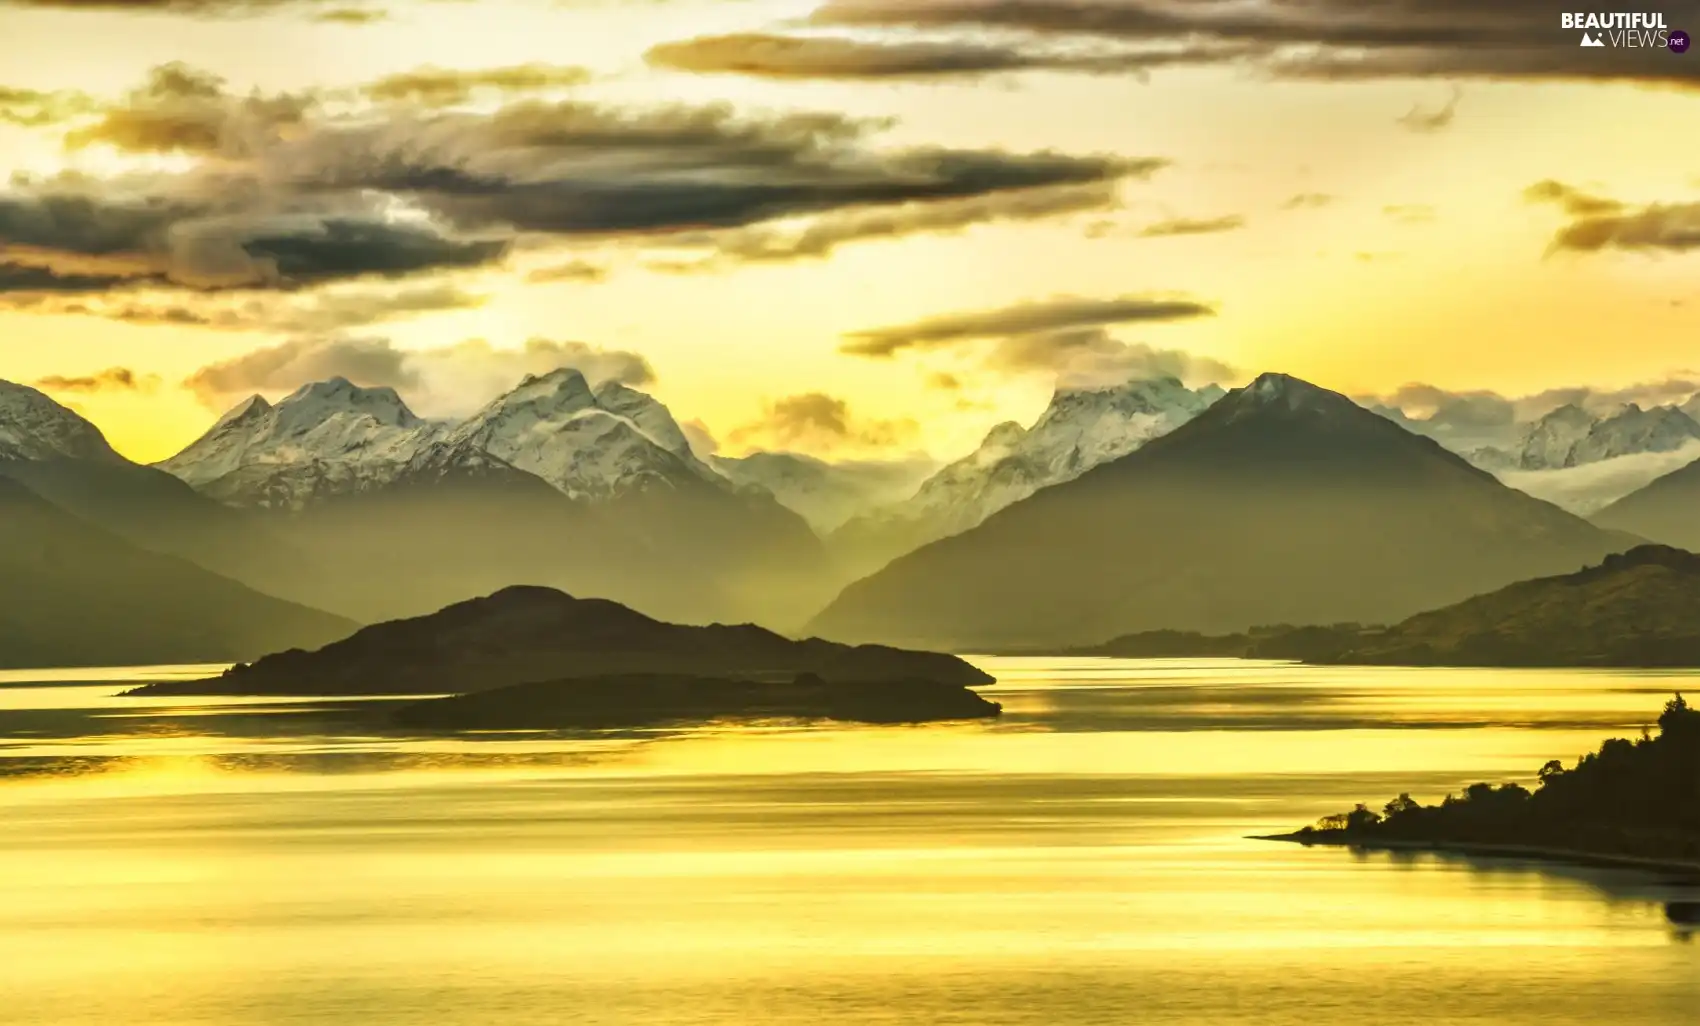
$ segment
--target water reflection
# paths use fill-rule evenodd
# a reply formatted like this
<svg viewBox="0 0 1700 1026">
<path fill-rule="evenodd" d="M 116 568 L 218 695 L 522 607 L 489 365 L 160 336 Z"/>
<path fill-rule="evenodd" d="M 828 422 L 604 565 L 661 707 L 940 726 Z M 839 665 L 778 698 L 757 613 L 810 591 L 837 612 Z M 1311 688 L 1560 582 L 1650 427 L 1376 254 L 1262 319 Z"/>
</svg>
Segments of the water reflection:
<svg viewBox="0 0 1700 1026">
<path fill-rule="evenodd" d="M 1698 982 L 1694 887 L 1641 874 L 1412 853 L 1355 853 L 1244 840 L 1405 790 L 1427 800 L 1479 778 L 1525 777 L 1549 757 L 1572 757 L 1654 716 L 1672 679 L 1634 674 L 1336 670 L 1266 664 L 1013 660 L 994 664 L 1004 722 L 911 728 L 765 726 L 470 739 L 408 737 L 383 730 L 380 703 L 181 701 L 139 707 L 111 686 L 0 689 L 0 909 L 1 1023 L 229 1025 L 337 1022 L 447 1026 L 479 1024 L 938 1023 L 1033 1026 L 1061 1023 L 1494 1024 L 1692 1023 Z"/>
</svg>

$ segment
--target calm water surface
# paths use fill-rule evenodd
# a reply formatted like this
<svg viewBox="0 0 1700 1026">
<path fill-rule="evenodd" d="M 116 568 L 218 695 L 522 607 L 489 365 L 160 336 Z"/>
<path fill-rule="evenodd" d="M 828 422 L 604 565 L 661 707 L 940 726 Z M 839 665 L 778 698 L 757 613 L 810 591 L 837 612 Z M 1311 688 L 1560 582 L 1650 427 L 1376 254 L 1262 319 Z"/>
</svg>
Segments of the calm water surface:
<svg viewBox="0 0 1700 1026">
<path fill-rule="evenodd" d="M 1244 840 L 1404 790 L 1429 800 L 1477 779 L 1525 779 L 1548 757 L 1570 758 L 1650 722 L 1673 689 L 1700 690 L 1700 677 L 1662 674 L 1338 669 L 1238 662 L 984 659 L 1008 712 L 998 724 L 864 729 L 776 727 L 427 741 L 375 735 L 339 703 L 122 699 L 117 682 L 205 673 L 194 667 L 0 674 L 0 1022 L 56 1024 L 810 1024 L 1194 1024 L 1694 1024 L 1700 1016 L 1700 946 L 1666 911 L 1700 893 L 1654 876 L 1457 859 L 1363 855 Z"/>
</svg>

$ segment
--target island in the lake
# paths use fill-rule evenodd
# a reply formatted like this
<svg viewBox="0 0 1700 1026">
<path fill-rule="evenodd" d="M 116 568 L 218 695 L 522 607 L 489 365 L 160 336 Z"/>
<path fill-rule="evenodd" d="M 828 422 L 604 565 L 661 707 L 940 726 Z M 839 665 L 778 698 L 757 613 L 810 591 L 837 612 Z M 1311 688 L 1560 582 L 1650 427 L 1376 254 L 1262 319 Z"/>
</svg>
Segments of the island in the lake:
<svg viewBox="0 0 1700 1026">
<path fill-rule="evenodd" d="M 1569 769 L 1555 759 L 1540 769 L 1535 791 L 1516 784 L 1476 784 L 1434 806 L 1425 806 L 1404 793 L 1388 803 L 1380 813 L 1362 804 L 1293 833 L 1260 839 L 1378 849 L 1421 849 L 1462 854 L 1500 855 L 1561 861 L 1654 868 L 1700 876 L 1700 714 L 1680 694 L 1665 706 L 1656 727 L 1638 740 L 1612 739 Z"/>
<path fill-rule="evenodd" d="M 793 640 L 756 626 L 691 626 L 660 622 L 612 601 L 577 598 L 546 587 L 511 587 L 486 597 L 458 603 L 428 615 L 369 626 L 315 651 L 289 650 L 236 666 L 214 678 L 152 683 L 125 693 L 134 696 L 449 696 L 407 704 L 393 714 L 398 726 L 439 730 L 573 729 L 726 719 L 824 719 L 877 724 L 997 717 L 1001 707 L 970 690 L 996 681 L 955 655 L 870 645 L 850 646 L 818 639 Z"/>
<path fill-rule="evenodd" d="M 1177 631 L 1154 631 L 1125 635 L 1102 645 L 1073 650 L 1066 654 L 1131 658 L 1225 657 L 1303 661 L 1315 664 L 1518 667 L 1700 667 L 1700 555 L 1667 546 L 1642 545 L 1571 574 L 1523 581 L 1446 607 L 1418 614 L 1388 628 L 1343 624 L 1320 626 L 1271 626 L 1231 635 L 1208 635 Z"/>
</svg>

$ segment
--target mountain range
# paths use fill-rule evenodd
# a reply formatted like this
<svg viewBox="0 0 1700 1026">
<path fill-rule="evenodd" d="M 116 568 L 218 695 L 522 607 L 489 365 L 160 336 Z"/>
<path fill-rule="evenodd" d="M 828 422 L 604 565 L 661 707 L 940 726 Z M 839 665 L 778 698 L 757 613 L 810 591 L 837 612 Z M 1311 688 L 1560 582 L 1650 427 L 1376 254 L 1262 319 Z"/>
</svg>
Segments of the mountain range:
<svg viewBox="0 0 1700 1026">
<path fill-rule="evenodd" d="M 267 528 L 321 557 L 335 583 L 313 595 L 319 605 L 367 621 L 414 614 L 513 583 L 560 586 L 626 601 L 684 621 L 765 619 L 775 622 L 826 585 L 822 546 L 804 521 L 761 488 L 741 487 L 697 458 L 664 404 L 614 381 L 595 388 L 576 370 L 564 369 L 526 379 L 461 422 L 437 421 L 417 417 L 392 388 L 362 388 L 340 378 L 306 385 L 274 405 L 255 395 L 225 414 L 201 438 L 158 466 L 227 506 L 253 511 Z"/>
<path fill-rule="evenodd" d="M 1236 631 L 1269 623 L 1390 622 L 1528 577 L 1571 571 L 1633 542 L 1506 486 L 1458 456 L 1339 395 L 1286 375 L 1268 374 L 1224 397 L 1189 422 L 1125 455 L 996 513 L 976 528 L 921 548 L 847 588 L 810 626 L 824 636 L 973 651 L 986 645 L 1081 645 L 1132 630 Z"/>
<path fill-rule="evenodd" d="M 148 554 L 175 558 L 229 586 L 328 613 L 337 628 L 416 615 L 517 583 L 599 596 L 677 623 L 756 622 L 796 630 L 824 606 L 812 629 L 825 636 L 942 647 L 1074 645 L 1139 630 L 1234 631 L 1271 623 L 1389 622 L 1527 577 L 1566 572 L 1642 538 L 1693 546 L 1700 463 L 1670 474 L 1586 521 L 1502 484 L 1520 475 L 1571 474 L 1657 461 L 1685 465 L 1694 419 L 1677 407 L 1624 407 L 1603 415 L 1565 406 L 1532 423 L 1499 478 L 1398 423 L 1400 418 L 1281 374 L 1229 393 L 1162 378 L 1097 389 L 1060 389 L 1034 425 L 1000 424 L 974 453 L 921 480 L 917 465 L 835 465 L 790 453 L 699 457 L 667 407 L 641 391 L 563 370 L 528 378 L 461 421 L 420 418 L 395 391 L 334 379 L 307 385 L 274 403 L 257 396 L 236 405 L 184 451 L 150 468 L 119 456 L 91 423 L 32 388 L 0 382 L 0 477 L 28 491 L 36 531 L 46 516 Z"/>
<path fill-rule="evenodd" d="M 1582 515 L 1591 514 L 1680 466 L 1700 458 L 1700 394 L 1682 404 L 1646 407 L 1631 402 L 1603 408 L 1566 403 L 1524 422 L 1455 423 L 1450 419 L 1409 418 L 1400 410 L 1369 402 L 1365 405 L 1414 432 L 1430 436 L 1509 485 Z"/>
</svg>

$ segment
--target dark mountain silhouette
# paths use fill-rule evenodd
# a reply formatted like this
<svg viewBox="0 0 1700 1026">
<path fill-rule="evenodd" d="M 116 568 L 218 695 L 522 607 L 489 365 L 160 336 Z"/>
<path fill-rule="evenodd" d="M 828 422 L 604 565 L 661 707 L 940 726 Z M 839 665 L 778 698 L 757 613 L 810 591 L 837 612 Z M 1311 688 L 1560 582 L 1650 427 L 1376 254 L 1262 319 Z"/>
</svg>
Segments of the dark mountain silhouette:
<svg viewBox="0 0 1700 1026">
<path fill-rule="evenodd" d="M 1678 549 L 1648 545 L 1606 558 L 1602 564 L 1571 574 L 1524 581 L 1439 610 L 1419 614 L 1382 633 L 1364 636 L 1325 661 L 1352 663 L 1508 666 L 1700 666 L 1700 556 Z"/>
<path fill-rule="evenodd" d="M 1700 461 L 1695 461 L 1653 481 L 1644 487 L 1597 512 L 1591 519 L 1603 527 L 1630 532 L 1655 541 L 1700 552 Z"/>
<path fill-rule="evenodd" d="M 678 490 L 662 486 L 595 503 L 574 500 L 539 477 L 469 445 L 440 442 L 425 449 L 396 477 L 323 499 L 299 510 L 280 510 L 267 515 L 267 527 L 338 571 L 321 604 L 365 622 L 423 615 L 470 595 L 487 594 L 511 585 L 537 585 L 611 599 L 675 621 L 704 622 L 719 617 L 749 616 L 777 622 L 807 598 L 821 575 L 814 572 L 821 545 L 796 516 L 770 503 L 746 508 L 737 495 L 688 483 Z"/>
<path fill-rule="evenodd" d="M 1586 667 L 1700 667 L 1700 556 L 1667 546 L 1643 545 L 1572 574 L 1528 580 L 1436 610 L 1424 612 L 1388 628 L 1347 625 L 1260 628 L 1245 633 L 1216 636 L 1168 631 L 1132 634 L 1070 653 L 1128 658 L 1209 657 L 1296 660 L 1327 664 Z"/>
<path fill-rule="evenodd" d="M 1524 578 L 1572 570 L 1632 544 L 1546 503 L 1506 487 L 1463 459 L 1330 391 L 1280 374 L 1269 374 L 1226 397 L 1185 425 L 1130 454 L 1016 504 L 969 532 L 925 547 L 847 589 L 810 627 L 824 636 L 970 650 L 984 646 L 1079 644 L 1138 630 L 1236 631 L 1267 623 L 1392 622 Z"/>
<path fill-rule="evenodd" d="M 61 458 L 0 461 L 0 477 L 12 479 L 61 508 L 146 549 L 181 557 L 206 569 L 244 583 L 266 593 L 316 606 L 331 595 L 326 567 L 248 514 L 221 506 L 165 472 L 118 458 L 107 460 Z"/>
<path fill-rule="evenodd" d="M 613 728 L 728 719 L 822 719 L 868 723 L 908 723 L 996 717 L 1001 708 L 962 685 L 935 681 L 830 682 L 810 673 L 783 681 L 693 677 L 681 675 L 635 674 L 536 682 L 426 701 L 402 708 L 395 717 L 400 726 L 438 730 L 545 730 Z"/>
<path fill-rule="evenodd" d="M 58 508 L 13 479 L 0 477 L 0 528 L 6 536 L 0 554 L 0 666 L 109 665 L 180 662 L 217 662 L 249 658 L 288 645 L 320 645 L 351 632 L 355 623 L 265 595 L 176 557 L 148 551 Z"/>
<path fill-rule="evenodd" d="M 204 568 L 269 593 L 303 602 L 312 594 L 318 576 L 308 557 L 245 515 L 201 495 L 168 473 L 133 463 L 113 450 L 98 427 L 34 388 L 0 380 L 0 477 L 16 481 L 56 506 L 148 550 L 180 556 Z"/>
<path fill-rule="evenodd" d="M 134 694 L 322 694 L 341 695 L 461 693 L 554 679 L 633 674 L 691 675 L 783 682 L 806 672 L 832 683 L 871 683 L 918 680 L 962 686 L 991 683 L 990 677 L 954 656 L 873 646 L 851 647 L 817 639 L 794 641 L 754 625 L 693 627 L 660 622 L 609 600 L 576 598 L 546 587 L 509 587 L 487 597 L 458 603 L 426 616 L 372 625 L 317 651 L 284 651 L 207 680 L 152 684 Z"/>
<path fill-rule="evenodd" d="M 600 511 L 574 501 L 539 478 L 478 449 L 438 442 L 420 452 L 398 476 L 320 500 L 298 511 L 271 513 L 267 524 L 294 545 L 339 568 L 323 604 L 366 623 L 431 613 L 470 595 L 487 594 L 515 584 L 556 587 L 609 597 L 665 615 L 684 617 L 723 606 L 725 598 L 704 575 L 645 572 L 661 562 L 639 536 Z"/>
</svg>

